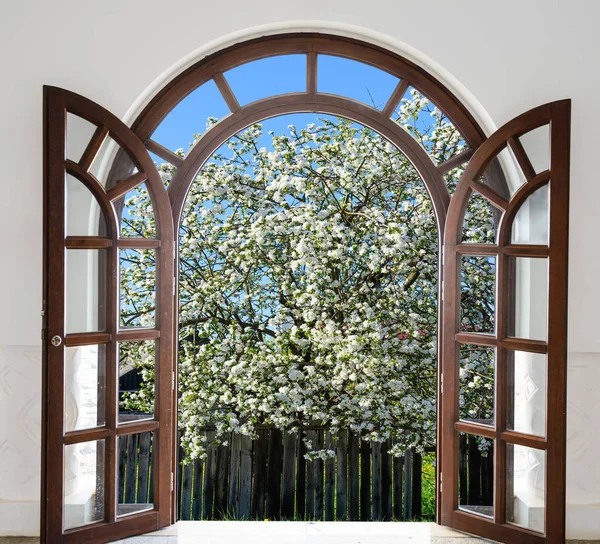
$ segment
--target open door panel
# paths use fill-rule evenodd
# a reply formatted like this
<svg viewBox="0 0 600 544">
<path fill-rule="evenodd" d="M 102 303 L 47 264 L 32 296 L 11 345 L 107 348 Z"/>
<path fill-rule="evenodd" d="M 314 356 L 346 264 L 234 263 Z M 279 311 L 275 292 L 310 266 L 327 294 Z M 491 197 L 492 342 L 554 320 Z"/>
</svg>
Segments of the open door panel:
<svg viewBox="0 0 600 544">
<path fill-rule="evenodd" d="M 144 145 L 133 132 L 111 113 L 86 98 L 60 88 L 44 87 L 44 324 L 42 493 L 41 526 L 42 542 L 107 542 L 156 529 L 171 523 L 173 440 L 173 376 L 174 233 L 171 209 L 163 183 Z M 152 319 L 130 319 L 136 302 L 124 289 L 118 278 L 132 268 L 131 253 L 152 260 L 152 274 L 147 277 L 145 300 L 151 308 Z M 123 398 L 123 375 L 137 366 L 130 359 L 141 352 L 155 377 L 144 410 L 127 410 Z M 123 208 L 124 196 L 142 186 L 149 199 L 151 231 L 124 235 L 122 223 L 127 213 Z M 132 470 L 135 466 L 146 467 L 144 476 Z"/>
<path fill-rule="evenodd" d="M 452 198 L 447 218 L 444 243 L 442 352 L 441 437 L 440 452 L 441 522 L 445 525 L 497 541 L 515 543 L 563 543 L 565 538 L 566 376 L 568 216 L 570 128 L 570 101 L 564 100 L 540 106 L 510 121 L 485 141 L 473 155 Z M 468 390 L 488 379 L 489 399 L 478 399 L 475 409 Z M 488 223 L 476 226 L 465 213 L 468 202 L 475 202 Z M 527 150 L 534 132 L 547 139 Z M 486 315 L 474 326 L 470 314 Z"/>
</svg>

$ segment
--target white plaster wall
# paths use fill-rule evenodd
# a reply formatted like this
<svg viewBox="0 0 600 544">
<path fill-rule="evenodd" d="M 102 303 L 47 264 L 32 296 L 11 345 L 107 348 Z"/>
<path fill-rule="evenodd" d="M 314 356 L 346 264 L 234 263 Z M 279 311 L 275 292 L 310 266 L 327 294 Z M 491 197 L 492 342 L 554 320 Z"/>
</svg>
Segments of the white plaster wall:
<svg viewBox="0 0 600 544">
<path fill-rule="evenodd" d="M 296 29 L 325 29 L 380 41 L 419 61 L 453 87 L 489 129 L 542 102 L 568 97 L 573 98 L 569 344 L 568 536 L 573 537 L 600 537 L 600 471 L 596 466 L 600 443 L 600 394 L 600 336 L 597 332 L 597 310 L 600 306 L 600 253 L 597 240 L 600 229 L 600 185 L 597 180 L 597 129 L 600 125 L 600 86 L 598 21 L 600 4 L 591 0 L 505 0 L 496 3 L 477 0 L 430 0 L 424 4 L 409 0 L 335 0 L 202 2 L 197 0 L 27 0 L 22 1 L 0 0 L 0 159 L 1 169 L 0 230 L 3 234 L 0 273 L 0 534 L 37 534 L 38 528 L 39 452 L 41 254 L 42 84 L 58 85 L 86 95 L 122 117 L 133 115 L 134 105 L 155 80 L 193 51 L 226 42 L 226 37 L 263 24 L 274 28 L 295 25 Z"/>
</svg>

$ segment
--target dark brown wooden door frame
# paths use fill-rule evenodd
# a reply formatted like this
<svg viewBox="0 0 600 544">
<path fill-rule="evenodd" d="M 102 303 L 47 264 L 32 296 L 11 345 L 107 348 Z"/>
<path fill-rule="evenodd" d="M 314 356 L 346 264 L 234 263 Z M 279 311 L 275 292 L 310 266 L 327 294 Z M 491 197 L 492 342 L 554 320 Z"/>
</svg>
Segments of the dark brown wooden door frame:
<svg viewBox="0 0 600 544">
<path fill-rule="evenodd" d="M 106 110 L 75 93 L 52 87 L 44 87 L 44 250 L 45 270 L 43 292 L 44 304 L 42 451 L 41 542 L 104 542 L 129 535 L 152 530 L 170 524 L 174 428 L 173 403 L 173 327 L 174 239 L 171 209 L 159 174 L 144 145 L 130 129 Z M 64 347 L 103 344 L 106 350 L 105 425 L 88 430 L 64 432 Z M 105 440 L 104 485 L 104 521 L 63 532 L 63 461 L 65 445 L 93 440 Z M 103 331 L 65 335 L 65 253 L 67 249 L 107 249 L 106 270 L 106 326 Z M 126 424 L 118 424 L 118 369 L 117 342 L 156 339 L 156 394 L 154 419 Z M 154 431 L 154 461 L 156 469 L 154 481 L 154 510 L 117 518 L 116 478 L 116 445 L 118 436 Z M 119 330 L 119 288 L 118 284 L 119 248 L 154 247 L 156 251 L 156 325 L 155 329 Z M 90 190 L 100 205 L 107 227 L 106 236 L 65 236 L 65 182 L 68 173 Z M 152 200 L 158 236 L 154 239 L 120 239 L 118 220 L 113 203 L 142 182 L 146 184 Z M 104 140 L 109 136 L 127 152 L 138 171 L 107 191 L 88 171 Z M 67 112 L 80 117 L 96 126 L 96 131 L 78 163 L 68 160 L 66 156 Z M 64 340 L 55 347 L 49 342 L 54 335 Z"/>
<path fill-rule="evenodd" d="M 484 132 L 468 111 L 450 91 L 429 74 L 409 61 L 380 47 L 351 39 L 315 33 L 303 33 L 271 36 L 240 43 L 201 60 L 171 81 L 149 102 L 130 129 L 138 138 L 132 138 L 127 128 L 105 110 L 100 109 L 99 125 L 109 125 L 124 135 L 119 143 L 135 156 L 144 156 L 139 144 L 177 167 L 177 174 L 167 189 L 171 207 L 167 215 L 162 197 L 159 203 L 163 218 L 170 214 L 170 233 L 163 221 L 160 236 L 164 256 L 174 249 L 175 234 L 189 188 L 197 172 L 218 146 L 247 125 L 273 116 L 295 112 L 320 112 L 347 117 L 372 128 L 386 137 L 407 155 L 423 178 L 433 201 L 440 238 L 440 256 L 444 239 L 451 240 L 444 232 L 446 225 L 455 224 L 462 210 L 453 211 L 453 220 L 446 219 L 448 209 L 453 210 L 443 174 L 477 156 L 479 162 L 493 144 L 486 142 Z M 47 181 L 64 175 L 64 167 L 55 157 L 64 157 L 64 144 L 57 143 L 64 135 L 64 124 L 60 130 L 60 114 L 72 93 L 53 89 L 45 92 L 52 101 L 45 106 L 45 155 L 46 189 L 44 226 L 46 235 L 45 260 L 48 270 L 44 284 L 46 316 L 46 328 L 63 316 L 63 302 L 51 291 L 52 274 L 64 273 L 52 247 L 64 247 L 64 234 L 52 226 L 63 211 L 49 208 L 48 203 L 64 198 L 64 189 L 57 189 Z M 447 115 L 463 136 L 469 147 L 468 151 L 440 165 L 435 165 L 424 150 L 389 117 L 410 84 L 433 102 Z M 193 90 L 212 78 L 232 112 L 203 136 L 183 159 L 151 139 L 152 133 L 171 110 Z M 269 98 L 241 107 L 223 76 L 224 71 L 250 61 L 282 54 L 305 54 L 307 58 L 306 92 Z M 317 86 L 318 54 L 335 55 L 371 64 L 400 78 L 399 84 L 382 111 L 346 98 L 319 93 Z M 60 448 L 57 440 L 59 424 L 47 408 L 54 385 L 63 379 L 52 370 L 57 365 L 45 340 L 43 441 L 45 445 L 43 472 L 42 532 L 48 536 L 48 527 L 56 527 L 56 492 L 47 493 L 57 476 L 48 477 L 47 461 L 56 467 L 56 456 Z M 455 510 L 455 502 L 437 486 L 437 521 L 476 533 L 488 530 L 489 523 Z M 174 435 L 177 424 L 177 398 L 171 391 L 170 407 L 161 406 L 160 423 L 163 434 L 169 427 L 171 441 L 160 465 L 161 481 L 166 481 L 175 470 L 177 462 Z M 446 382 L 443 395 L 440 371 L 438 382 L 438 473 L 447 460 L 445 453 L 454 439 L 446 439 L 443 429 L 448 427 L 449 418 L 445 412 L 451 393 Z M 553 152 L 553 171 L 568 181 L 568 145 L 561 141 L 557 133 L 568 134 L 568 112 L 565 119 L 553 118 L 553 151 L 563 145 L 562 155 Z M 161 315 L 161 339 L 168 338 L 171 354 L 168 370 L 160 369 L 161 376 L 169 374 L 169 385 L 177 348 L 174 336 L 177 326 L 177 314 L 167 316 L 166 310 Z M 554 434 L 548 436 L 548 450 L 564 477 L 564 426 L 559 429 L 559 418 L 549 413 L 555 420 Z M 507 201 L 508 188 L 502 172 L 498 171 L 487 182 L 493 188 L 486 194 L 498 203 Z M 176 521 L 176 508 L 173 490 L 165 515 L 166 500 L 163 493 L 157 516 L 160 526 Z M 555 279 L 566 258 L 566 245 L 552 244 L 555 267 L 550 270 Z M 439 326 L 446 336 L 445 317 L 449 315 L 445 306 L 457 293 L 448 291 L 451 284 L 445 282 L 444 307 L 440 304 Z M 108 181 L 108 189 L 127 176 L 117 159 Z M 172 268 L 170 273 L 163 276 L 160 292 L 177 290 Z M 553 370 L 556 395 L 564 390 L 564 373 Z M 100 541 L 110 534 L 98 524 L 90 533 Z M 440 368 L 449 360 L 443 352 L 447 343 L 440 341 L 438 345 Z M 566 316 L 566 290 L 560 312 L 559 303 L 552 304 L 551 311 Z M 564 325 L 560 319 L 548 333 L 565 334 Z M 565 213 L 553 196 L 553 214 Z M 455 253 L 455 249 L 445 250 L 445 263 Z M 554 349 L 553 359 L 558 366 L 561 354 Z M 160 393 L 166 395 L 167 384 L 163 378 Z M 538 542 L 540 537 L 534 534 L 528 542 Z M 489 141 L 495 142 L 504 136 L 494 135 Z M 469 185 L 464 176 L 459 189 Z M 167 342 L 161 342 L 161 358 L 166 347 Z M 168 259 L 171 266 L 177 267 L 177 260 Z M 55 334 L 46 329 L 46 340 Z M 496 539 L 510 533 L 494 533 Z M 474 175 L 474 166 L 469 166 L 468 173 Z M 561 520 L 564 528 L 564 499 Z M 560 106 L 543 107 L 558 111 Z M 440 279 L 444 272 L 440 260 Z M 559 228 L 552 227 L 555 238 Z M 553 283 L 558 294 L 557 278 Z M 55 498 L 46 504 L 49 495 Z"/>
<path fill-rule="evenodd" d="M 443 524 L 503 542 L 542 543 L 564 543 L 565 534 L 567 292 L 569 163 L 570 145 L 570 100 L 563 100 L 538 107 L 519 116 L 502 127 L 482 144 L 472 157 L 451 200 L 447 218 L 444 245 L 444 296 L 443 303 L 442 358 L 443 390 L 441 409 L 441 470 L 443 477 L 441 512 Z M 506 523 L 506 444 L 515 444 L 546 451 L 545 496 L 546 536 Z M 547 354 L 546 437 L 542 438 L 510 431 L 507 424 L 509 377 L 506 350 L 515 350 Z M 548 324 L 548 342 L 509 337 L 511 280 L 509 257 L 536 257 L 549 259 Z M 494 440 L 494 520 L 458 510 L 458 435 L 459 431 Z M 461 344 L 496 347 L 495 427 L 490 427 L 459 420 L 459 361 Z M 496 256 L 497 269 L 496 334 L 466 333 L 460 330 L 461 271 L 460 264 L 462 255 Z M 518 209 L 533 192 L 547 184 L 550 188 L 550 219 L 549 246 L 511 244 L 511 227 Z M 475 190 L 503 213 L 499 228 L 497 245 L 487 245 L 462 243 L 464 213 L 470 196 Z M 480 176 L 498 153 L 507 147 L 511 149 L 527 181 L 510 199 L 481 184 Z M 550 126 L 550 169 L 544 172 L 536 173 L 519 139 L 524 134 L 544 125 Z"/>
</svg>

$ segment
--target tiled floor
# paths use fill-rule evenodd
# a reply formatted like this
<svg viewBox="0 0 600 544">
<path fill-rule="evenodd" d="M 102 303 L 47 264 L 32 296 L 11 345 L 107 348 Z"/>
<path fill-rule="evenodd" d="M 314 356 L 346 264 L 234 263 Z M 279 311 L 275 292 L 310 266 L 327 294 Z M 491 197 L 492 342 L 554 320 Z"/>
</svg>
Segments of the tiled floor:
<svg viewBox="0 0 600 544">
<path fill-rule="evenodd" d="M 404 523 L 316 522 L 312 523 L 296 522 L 222 522 L 184 521 L 166 529 L 142 536 L 119 541 L 123 544 L 233 544 L 251 543 L 272 544 L 389 544 L 411 543 L 434 544 L 472 544 L 488 542 L 432 523 Z"/>
<path fill-rule="evenodd" d="M 254 543 L 301 544 L 418 544 L 490 544 L 490 541 L 480 539 L 430 523 L 366 523 L 320 522 L 316 523 L 268 522 L 224 522 L 179 522 L 174 526 L 154 533 L 115 542 L 123 544 L 241 544 L 248 542 Z M 0 536 L 0 544 L 39 544 L 39 537 L 16 537 Z M 600 540 L 567 540 L 566 544 L 600 544 Z"/>
</svg>

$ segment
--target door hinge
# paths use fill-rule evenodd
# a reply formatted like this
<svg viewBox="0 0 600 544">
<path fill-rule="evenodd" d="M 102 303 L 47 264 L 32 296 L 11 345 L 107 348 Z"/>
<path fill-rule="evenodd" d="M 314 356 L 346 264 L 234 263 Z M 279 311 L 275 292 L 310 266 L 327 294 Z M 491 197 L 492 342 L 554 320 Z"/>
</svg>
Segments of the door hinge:
<svg viewBox="0 0 600 544">
<path fill-rule="evenodd" d="M 171 472 L 171 491 L 175 490 L 174 489 L 174 474 L 175 473 Z"/>
<path fill-rule="evenodd" d="M 439 488 L 441 494 L 443 487 L 443 474 L 441 471 L 439 474 Z"/>
<path fill-rule="evenodd" d="M 172 375 L 172 389 L 174 392 L 175 388 L 175 372 L 173 372 Z"/>
<path fill-rule="evenodd" d="M 42 321 L 41 336 L 41 340 L 44 341 L 45 339 L 46 320 L 45 302 L 44 300 L 43 305 L 43 306 L 40 313 L 41 315 Z"/>
<path fill-rule="evenodd" d="M 440 386 L 441 392 L 443 395 L 444 389 L 444 382 L 443 373 L 441 373 L 440 376 Z"/>
</svg>

